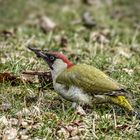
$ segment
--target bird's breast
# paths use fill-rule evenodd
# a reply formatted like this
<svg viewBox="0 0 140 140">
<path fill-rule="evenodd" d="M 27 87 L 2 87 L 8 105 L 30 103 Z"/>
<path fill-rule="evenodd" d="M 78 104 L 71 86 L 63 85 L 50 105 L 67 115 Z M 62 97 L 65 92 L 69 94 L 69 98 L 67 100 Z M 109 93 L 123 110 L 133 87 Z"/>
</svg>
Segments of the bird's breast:
<svg viewBox="0 0 140 140">
<path fill-rule="evenodd" d="M 56 83 L 55 82 L 53 83 L 55 91 L 60 95 L 67 100 L 74 102 L 78 102 L 82 104 L 90 104 L 91 102 L 91 98 L 93 97 L 91 97 L 87 94 L 83 92 L 83 90 L 77 87 L 73 86 L 68 87 L 62 84 Z"/>
</svg>

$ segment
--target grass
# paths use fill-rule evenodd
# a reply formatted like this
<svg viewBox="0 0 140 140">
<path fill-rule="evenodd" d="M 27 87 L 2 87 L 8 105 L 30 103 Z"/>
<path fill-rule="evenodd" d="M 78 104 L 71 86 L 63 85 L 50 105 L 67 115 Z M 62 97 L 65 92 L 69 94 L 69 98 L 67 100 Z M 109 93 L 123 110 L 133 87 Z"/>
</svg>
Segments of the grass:
<svg viewBox="0 0 140 140">
<path fill-rule="evenodd" d="M 81 2 L 71 1 L 47 1 L 43 0 L 40 1 L 36 0 L 35 2 L 18 0 L 14 2 L 6 0 L 8 1 L 1 2 L 0 11 L 0 19 L 1 23 L 0 28 L 0 48 L 1 46 L 0 55 L 1 59 L 0 72 L 10 72 L 16 75 L 20 76 L 23 71 L 32 70 L 36 70 L 47 71 L 47 65 L 43 61 L 36 58 L 34 54 L 27 50 L 26 46 L 29 43 L 33 44 L 40 48 L 48 48 L 52 50 L 62 51 L 64 53 L 75 63 L 84 63 L 92 65 L 104 71 L 119 82 L 127 86 L 131 93 L 130 101 L 137 110 L 140 111 L 140 61 L 139 57 L 140 51 L 140 12 L 137 11 L 140 10 L 138 1 L 107 1 L 95 1 L 95 5 L 89 6 Z M 0 92 L 0 108 L 5 104 L 11 105 L 8 110 L 1 110 L 0 117 L 5 117 L 8 122 L 7 126 L 1 118 L 0 124 L 0 138 L 4 137 L 10 137 L 8 131 L 13 132 L 12 129 L 16 129 L 16 136 L 20 139 L 26 138 L 27 139 L 70 139 L 70 132 L 68 131 L 72 126 L 72 134 L 71 138 L 76 139 L 95 139 L 116 140 L 121 139 L 125 140 L 132 139 L 139 139 L 140 135 L 140 121 L 134 117 L 130 118 L 125 115 L 123 109 L 112 105 L 98 105 L 88 111 L 86 116 L 79 116 L 71 107 L 72 104 L 60 98 L 53 90 L 47 89 L 43 93 L 38 91 L 39 84 L 20 84 L 17 86 L 11 86 L 10 83 L 1 83 Z M 38 19 L 38 15 L 46 15 L 52 19 L 58 26 L 56 30 L 48 32 L 47 34 L 43 33 L 36 21 Z M 75 20 L 80 19 L 85 10 L 90 12 L 97 25 L 90 30 L 83 26 L 82 23 L 76 24 L 72 24 Z M 58 39 L 62 37 L 66 37 L 68 41 L 68 47 L 79 59 L 74 59 L 68 51 L 64 51 Z M 12 36 L 7 37 L 1 33 L 5 30 L 9 32 L 12 30 Z M 12 119 L 20 121 L 20 125 L 16 123 L 14 126 Z M 38 96 L 38 100 L 27 100 L 29 98 Z"/>
</svg>

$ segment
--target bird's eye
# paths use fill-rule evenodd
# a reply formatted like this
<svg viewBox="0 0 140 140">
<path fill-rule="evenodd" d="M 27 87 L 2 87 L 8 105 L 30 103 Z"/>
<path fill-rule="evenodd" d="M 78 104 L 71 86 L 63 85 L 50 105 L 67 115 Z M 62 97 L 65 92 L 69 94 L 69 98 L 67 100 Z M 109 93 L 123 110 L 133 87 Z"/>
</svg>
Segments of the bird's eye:
<svg viewBox="0 0 140 140">
<path fill-rule="evenodd" d="M 56 58 L 54 56 L 50 56 L 50 60 L 52 61 Z"/>
</svg>

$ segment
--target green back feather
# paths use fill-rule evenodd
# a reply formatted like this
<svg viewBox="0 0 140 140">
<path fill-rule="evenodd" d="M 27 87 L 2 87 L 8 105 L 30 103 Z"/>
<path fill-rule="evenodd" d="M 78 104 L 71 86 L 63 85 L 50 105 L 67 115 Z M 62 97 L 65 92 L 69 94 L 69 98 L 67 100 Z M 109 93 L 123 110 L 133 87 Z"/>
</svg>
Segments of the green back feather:
<svg viewBox="0 0 140 140">
<path fill-rule="evenodd" d="M 109 92 L 122 89 L 122 86 L 116 82 L 104 73 L 98 69 L 92 66 L 87 65 L 83 64 L 78 64 L 80 65 L 75 65 L 71 67 L 70 68 L 65 70 L 57 77 L 56 82 L 67 85 L 67 86 L 74 85 L 78 87 L 83 89 L 85 92 L 90 93 L 102 93 Z"/>
</svg>

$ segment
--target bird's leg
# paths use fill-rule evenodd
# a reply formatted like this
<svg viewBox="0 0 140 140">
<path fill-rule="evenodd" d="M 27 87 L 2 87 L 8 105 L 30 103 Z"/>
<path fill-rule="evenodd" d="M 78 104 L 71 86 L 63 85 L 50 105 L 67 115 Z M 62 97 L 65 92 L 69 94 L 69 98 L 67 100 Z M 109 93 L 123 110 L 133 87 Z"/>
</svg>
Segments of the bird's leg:
<svg viewBox="0 0 140 140">
<path fill-rule="evenodd" d="M 76 113 L 83 116 L 84 115 L 86 115 L 86 113 L 82 107 L 83 106 L 81 106 L 75 102 L 72 103 L 72 108 L 76 109 Z"/>
<path fill-rule="evenodd" d="M 76 109 L 77 107 L 77 103 L 75 102 L 72 103 L 72 108 Z"/>
</svg>

